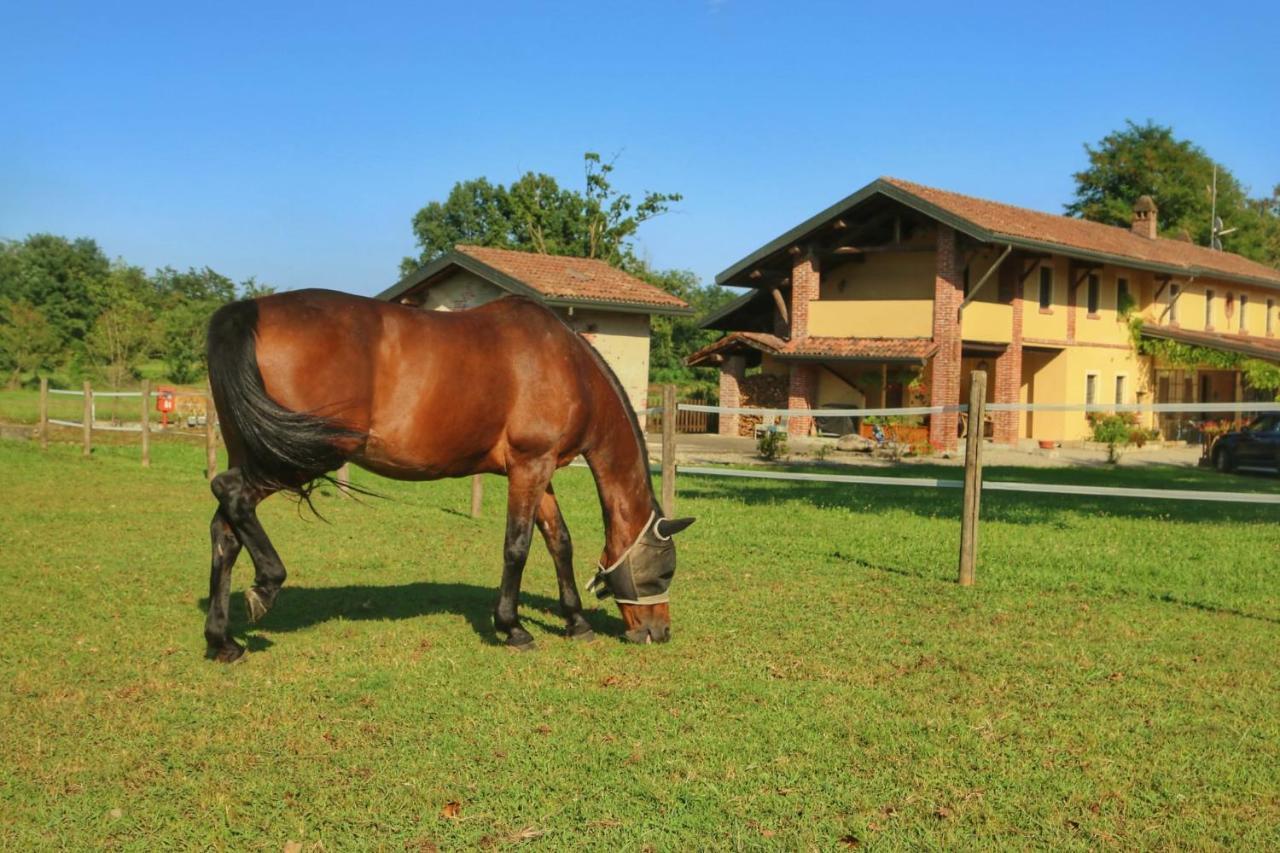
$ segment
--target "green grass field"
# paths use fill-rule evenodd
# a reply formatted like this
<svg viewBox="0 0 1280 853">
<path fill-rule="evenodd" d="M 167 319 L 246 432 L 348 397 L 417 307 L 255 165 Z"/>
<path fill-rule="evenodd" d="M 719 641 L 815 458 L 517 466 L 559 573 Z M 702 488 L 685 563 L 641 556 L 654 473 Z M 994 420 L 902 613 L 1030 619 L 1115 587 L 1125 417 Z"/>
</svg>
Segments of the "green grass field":
<svg viewBox="0 0 1280 853">
<path fill-rule="evenodd" d="M 202 479 L 202 448 L 157 441 L 152 470 L 138 468 L 136 446 L 105 445 L 83 461 L 76 446 L 0 442 L 0 626 L 0 849 L 175 849 L 412 849 L 525 846 L 538 849 L 929 848 L 1255 848 L 1280 845 L 1280 532 L 1276 508 L 985 494 L 977 588 L 955 586 L 959 492 L 682 478 L 679 510 L 700 519 L 681 539 L 671 645 L 630 647 L 611 604 L 589 613 L 599 639 L 588 645 L 561 639 L 550 560 L 538 541 L 526 575 L 523 615 L 539 649 L 525 655 L 502 648 L 489 625 L 501 557 L 503 481 L 488 479 L 483 519 L 469 519 L 467 483 L 401 484 L 356 476 L 389 497 L 364 504 L 321 494 L 322 523 L 276 497 L 260 511 L 291 572 L 275 610 L 246 636 L 251 652 L 233 667 L 205 662 L 202 629 L 212 500 Z M 1277 491 L 1276 479 L 1153 469 L 1039 471 L 988 469 L 988 478 Z M 569 468 L 555 482 L 577 545 L 581 584 L 601 545 L 599 510 L 587 472 Z M 252 575 L 246 554 L 236 572 L 233 617 L 244 626 L 242 591 Z"/>
</svg>

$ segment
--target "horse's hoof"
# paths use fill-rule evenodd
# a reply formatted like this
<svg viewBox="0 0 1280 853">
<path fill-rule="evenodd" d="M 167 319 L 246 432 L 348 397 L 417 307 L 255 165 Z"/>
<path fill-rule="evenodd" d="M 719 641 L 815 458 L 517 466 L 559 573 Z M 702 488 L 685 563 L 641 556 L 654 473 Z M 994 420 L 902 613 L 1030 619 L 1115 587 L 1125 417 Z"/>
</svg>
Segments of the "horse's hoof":
<svg viewBox="0 0 1280 853">
<path fill-rule="evenodd" d="M 592 629 L 588 628 L 584 628 L 573 632 L 569 634 L 570 639 L 578 642 L 589 643 L 595 641 L 595 635 Z"/>
<path fill-rule="evenodd" d="M 207 656 L 220 663 L 229 664 L 241 659 L 245 651 L 244 647 L 234 641 L 230 641 L 228 645 L 224 645 L 220 647 L 211 647 L 208 649 Z"/>
<path fill-rule="evenodd" d="M 269 605 L 254 586 L 246 590 L 244 594 L 250 622 L 255 623 L 265 616 L 269 609 Z"/>
<path fill-rule="evenodd" d="M 510 632 L 506 643 L 507 647 L 513 650 L 524 652 L 533 650 L 535 646 L 533 637 L 522 629 L 517 628 Z"/>
</svg>

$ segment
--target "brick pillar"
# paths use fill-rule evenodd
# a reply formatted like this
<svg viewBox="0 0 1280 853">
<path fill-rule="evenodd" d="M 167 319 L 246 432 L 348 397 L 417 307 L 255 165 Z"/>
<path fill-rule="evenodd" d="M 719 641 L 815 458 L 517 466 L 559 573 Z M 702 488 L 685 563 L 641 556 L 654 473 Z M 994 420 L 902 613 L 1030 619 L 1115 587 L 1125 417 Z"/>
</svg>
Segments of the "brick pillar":
<svg viewBox="0 0 1280 853">
<path fill-rule="evenodd" d="M 810 302 L 816 300 L 819 294 L 820 271 L 817 260 L 810 253 L 802 252 L 793 263 L 791 279 L 790 330 L 790 340 L 799 340 L 809 336 L 809 310 Z"/>
<path fill-rule="evenodd" d="M 1011 341 L 1004 353 L 996 358 L 994 382 L 994 401 L 998 403 L 1019 403 L 1022 372 L 1022 346 L 1023 302 L 1020 290 L 1017 286 L 1017 268 L 1007 262 L 999 271 L 1001 302 L 1008 301 L 1012 308 Z M 994 412 L 994 441 L 1001 444 L 1016 444 L 1019 437 L 1019 423 L 1020 417 L 1018 412 Z"/>
<path fill-rule="evenodd" d="M 788 401 L 788 410 L 803 411 L 815 408 L 816 403 L 818 379 L 816 366 L 806 364 L 791 364 L 790 371 Z M 813 418 L 807 414 L 798 416 L 791 416 L 788 421 L 788 434 L 792 436 L 807 436 L 813 424 Z"/>
<path fill-rule="evenodd" d="M 933 340 L 940 345 L 933 361 L 930 406 L 954 406 L 960 403 L 961 330 L 959 319 L 959 308 L 963 300 L 963 289 L 959 271 L 955 232 L 950 226 L 938 224 L 933 317 Z M 951 412 L 930 415 L 930 442 L 939 449 L 954 450 L 958 442 L 958 414 Z"/>
<path fill-rule="evenodd" d="M 741 355 L 729 355 L 720 367 L 719 388 L 719 406 L 734 408 L 741 406 L 741 383 L 745 376 L 745 357 Z M 718 417 L 718 435 L 737 437 L 740 416 L 736 414 L 720 413 Z"/>
</svg>

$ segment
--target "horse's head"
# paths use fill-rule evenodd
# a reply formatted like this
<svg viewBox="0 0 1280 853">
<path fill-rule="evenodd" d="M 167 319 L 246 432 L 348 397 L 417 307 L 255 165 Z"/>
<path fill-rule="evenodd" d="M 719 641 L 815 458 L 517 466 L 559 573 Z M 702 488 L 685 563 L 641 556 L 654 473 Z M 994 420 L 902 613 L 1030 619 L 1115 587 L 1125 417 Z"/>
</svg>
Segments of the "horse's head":
<svg viewBox="0 0 1280 853">
<path fill-rule="evenodd" d="M 655 515 L 628 550 L 609 568 L 601 567 L 588 587 L 601 598 L 613 595 L 626 625 L 626 639 L 639 643 L 664 642 L 670 639 L 669 589 L 676 567 L 675 545 L 672 537 L 693 523 L 693 518 L 671 519 L 660 518 Z"/>
</svg>

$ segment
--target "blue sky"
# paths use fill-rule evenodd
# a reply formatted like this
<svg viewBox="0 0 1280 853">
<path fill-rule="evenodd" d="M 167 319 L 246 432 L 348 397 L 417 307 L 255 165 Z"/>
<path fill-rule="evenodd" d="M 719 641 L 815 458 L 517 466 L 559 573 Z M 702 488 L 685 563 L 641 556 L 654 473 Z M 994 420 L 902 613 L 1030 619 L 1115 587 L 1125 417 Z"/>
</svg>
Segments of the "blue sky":
<svg viewBox="0 0 1280 853">
<path fill-rule="evenodd" d="M 252 275 L 282 288 L 321 286 L 371 294 L 394 282 L 400 257 L 415 252 L 409 219 L 426 201 L 443 198 L 455 181 L 482 175 L 503 183 L 533 169 L 580 187 L 582 151 L 619 154 L 617 185 L 638 194 L 647 188 L 685 194 L 677 212 L 643 226 L 639 249 L 655 266 L 690 268 L 706 279 L 774 236 L 883 173 L 1040 209 L 1060 211 L 1085 160 L 1083 148 L 1130 118 L 1173 124 L 1260 193 L 1280 181 L 1280 63 L 1274 58 L 1280 3 L 1074 3 L 1049 12 L 1036 5 L 701 2 L 676 3 L 250 4 L 6 4 L 0 30 L 0 237 L 20 238 L 37 230 L 96 238 L 108 253 L 148 267 L 207 265 L 238 279 Z"/>
</svg>

